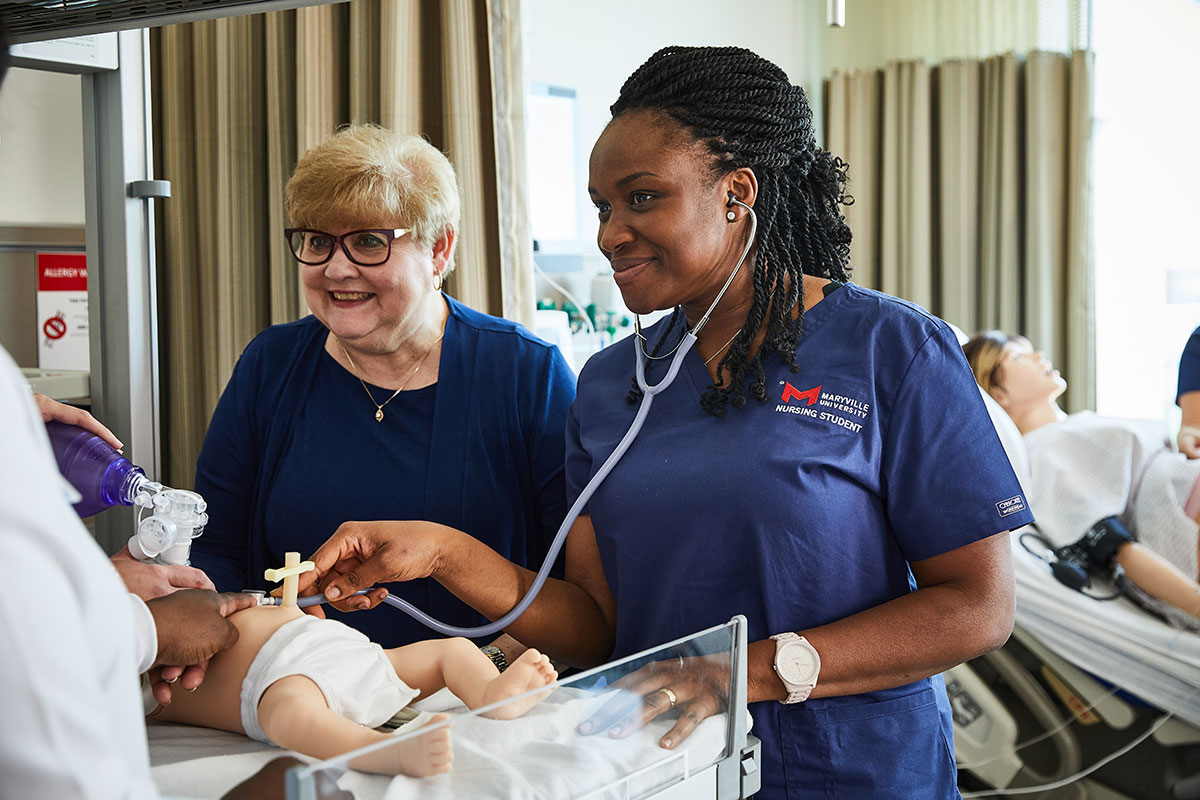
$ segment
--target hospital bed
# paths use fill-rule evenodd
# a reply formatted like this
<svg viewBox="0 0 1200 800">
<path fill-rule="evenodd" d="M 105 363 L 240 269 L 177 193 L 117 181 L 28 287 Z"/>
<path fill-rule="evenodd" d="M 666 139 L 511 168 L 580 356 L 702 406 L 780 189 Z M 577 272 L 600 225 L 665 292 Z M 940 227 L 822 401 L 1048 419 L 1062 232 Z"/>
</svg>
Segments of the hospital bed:
<svg viewBox="0 0 1200 800">
<path fill-rule="evenodd" d="M 315 775 L 320 772 L 340 777 L 337 783 L 360 799 L 545 798 L 690 800 L 694 799 L 731 800 L 750 796 L 759 789 L 758 741 L 748 734 L 745 619 L 740 616 L 723 625 L 558 681 L 545 698 L 519 719 L 505 721 L 486 718 L 465 708 L 447 689 L 417 703 L 406 717 L 416 717 L 397 726 L 393 742 L 414 738 L 431 729 L 431 723 L 421 724 L 434 712 L 449 713 L 455 759 L 451 773 L 429 778 L 390 777 L 347 770 L 346 763 L 365 749 L 323 763 L 301 757 L 307 764 L 288 773 L 288 800 L 315 800 Z M 280 750 L 232 733 L 153 721 L 148 728 L 153 777 L 163 793 L 183 797 L 217 797 L 281 754 Z M 675 722 L 676 713 L 668 713 L 626 738 L 613 738 L 605 732 L 586 737 L 576 732 L 579 724 L 615 703 L 641 707 L 641 697 L 613 687 L 620 679 L 653 663 L 688 670 L 703 667 L 706 675 L 720 675 L 725 711 L 703 721 L 679 746 L 667 752 L 657 742 Z"/>
<path fill-rule="evenodd" d="M 1023 547 L 1015 534 L 1012 538 L 1016 594 L 1016 627 L 1006 647 L 945 673 L 954 712 L 956 749 L 963 789 L 1053 786 L 1042 793 L 1018 792 L 1024 796 L 1064 798 L 1200 798 L 1200 636 L 1178 630 L 1125 598 L 1102 602 L 1067 587 L 1054 578 L 1045 562 Z M 985 394 L 990 414 L 1019 479 L 1028 486 L 1030 472 L 1022 437 L 1004 411 Z M 1001 795 L 980 791 L 964 793 L 964 797 Z M 1086 778 L 1080 774 L 1099 764 Z"/>
</svg>

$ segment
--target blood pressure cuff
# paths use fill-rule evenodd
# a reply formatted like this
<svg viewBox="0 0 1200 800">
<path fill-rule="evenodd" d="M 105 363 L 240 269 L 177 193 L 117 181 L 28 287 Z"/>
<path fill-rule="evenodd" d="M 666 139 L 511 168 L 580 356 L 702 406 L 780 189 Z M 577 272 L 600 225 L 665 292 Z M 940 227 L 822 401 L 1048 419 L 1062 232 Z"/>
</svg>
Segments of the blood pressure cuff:
<svg viewBox="0 0 1200 800">
<path fill-rule="evenodd" d="M 1099 521 L 1090 528 L 1078 542 L 1071 546 L 1075 553 L 1082 556 L 1085 561 L 1087 571 L 1092 574 L 1111 575 L 1117 551 L 1124 544 L 1134 542 L 1135 537 L 1118 517 L 1110 516 Z"/>
</svg>

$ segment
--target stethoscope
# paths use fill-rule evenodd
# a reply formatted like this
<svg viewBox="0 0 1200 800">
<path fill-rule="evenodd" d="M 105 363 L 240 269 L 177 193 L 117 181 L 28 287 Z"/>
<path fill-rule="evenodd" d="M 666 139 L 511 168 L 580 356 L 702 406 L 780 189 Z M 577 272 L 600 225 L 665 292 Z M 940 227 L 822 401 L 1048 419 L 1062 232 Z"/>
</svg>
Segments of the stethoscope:
<svg viewBox="0 0 1200 800">
<path fill-rule="evenodd" d="M 685 329 L 680 342 L 666 354 L 656 357 L 645 351 L 646 339 L 635 315 L 636 359 L 636 380 L 643 394 L 639 407 L 630 426 L 614 450 L 588 482 L 566 515 L 533 582 L 522 599 L 507 614 L 488 624 L 475 627 L 461 627 L 448 624 L 434 618 L 402 598 L 389 594 L 384 600 L 426 626 L 445 635 L 474 638 L 493 635 L 508 627 L 528 609 L 542 588 L 571 528 L 592 496 L 629 448 L 640 431 L 647 416 L 654 397 L 668 388 L 676 378 L 686 355 L 696 342 L 699 334 L 742 267 L 754 243 L 757 227 L 757 216 L 751 207 L 731 195 L 726 206 L 739 205 L 748 212 L 751 224 L 749 235 L 738 262 L 706 312 L 691 330 Z M 672 357 L 666 375 L 657 384 L 649 385 L 645 373 L 647 360 L 660 360 Z M 298 598 L 298 605 L 305 607 L 328 602 L 322 594 Z M 263 598 L 264 604 L 274 604 L 278 598 Z M 368 588 L 354 594 L 366 594 Z"/>
</svg>

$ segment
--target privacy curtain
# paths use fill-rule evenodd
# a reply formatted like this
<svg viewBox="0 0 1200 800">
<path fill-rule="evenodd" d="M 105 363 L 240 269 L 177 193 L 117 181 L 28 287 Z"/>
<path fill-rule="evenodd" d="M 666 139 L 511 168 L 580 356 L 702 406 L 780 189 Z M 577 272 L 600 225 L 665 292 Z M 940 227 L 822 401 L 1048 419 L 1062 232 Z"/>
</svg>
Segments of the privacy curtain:
<svg viewBox="0 0 1200 800">
<path fill-rule="evenodd" d="M 157 265 L 163 481 L 189 487 L 207 423 L 241 350 L 261 329 L 306 315 L 297 269 L 284 243 L 283 190 L 298 157 L 348 122 L 369 122 L 424 136 L 448 155 L 457 172 L 464 205 L 454 272 L 445 283 L 447 291 L 474 308 L 527 323 L 532 319 L 532 260 L 523 181 L 513 178 L 525 174 L 519 0 L 359 0 L 352 2 L 170 26 L 152 31 L 152 70 L 156 175 L 172 181 L 172 197 L 158 206 Z"/>
<path fill-rule="evenodd" d="M 1062 401 L 1069 412 L 1094 406 L 1093 263 L 1091 249 L 1091 140 L 1093 65 L 1091 52 L 1075 51 L 1071 55 L 1033 51 L 1023 58 L 1010 53 L 981 60 L 954 60 L 931 68 L 920 62 L 891 62 L 885 69 L 834 73 L 827 84 L 826 145 L 849 163 L 851 205 L 845 212 L 854 233 L 851 255 L 856 282 L 914 301 L 970 333 L 992 328 L 1025 334 L 1060 367 L 1071 388 Z"/>
</svg>

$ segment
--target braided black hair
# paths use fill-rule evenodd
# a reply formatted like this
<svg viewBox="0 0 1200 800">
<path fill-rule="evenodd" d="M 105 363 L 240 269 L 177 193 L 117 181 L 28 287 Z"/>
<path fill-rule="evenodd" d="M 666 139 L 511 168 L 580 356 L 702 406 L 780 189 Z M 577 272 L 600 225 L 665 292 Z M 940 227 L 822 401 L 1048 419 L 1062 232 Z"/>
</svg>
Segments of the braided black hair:
<svg viewBox="0 0 1200 800">
<path fill-rule="evenodd" d="M 802 88 L 792 85 L 780 68 L 743 47 L 669 47 L 657 51 L 626 81 L 610 109 L 613 119 L 632 111 L 664 112 L 706 147 L 712 158 L 711 175 L 714 181 L 738 168 L 751 168 L 760 184 L 754 208 L 758 219 L 753 277 L 754 297 L 744 325 L 717 366 L 717 379 L 700 399 L 705 412 L 722 417 L 729 402 L 736 408 L 744 407 L 746 372 L 751 371 L 750 393 L 761 402 L 767 401 L 763 355 L 774 352 L 795 371 L 795 349 L 803 326 L 804 274 L 843 282 L 849 279 L 849 247 L 852 235 L 839 207 L 853 202 L 845 192 L 847 164 L 816 145 L 811 109 Z M 766 336 L 754 358 L 747 362 L 749 347 L 766 317 Z M 719 389 L 726 367 L 730 372 L 729 382 Z M 629 402 L 636 402 L 641 393 L 636 386 Z M 793 325 L 791 317 L 793 308 L 800 315 Z"/>
</svg>

